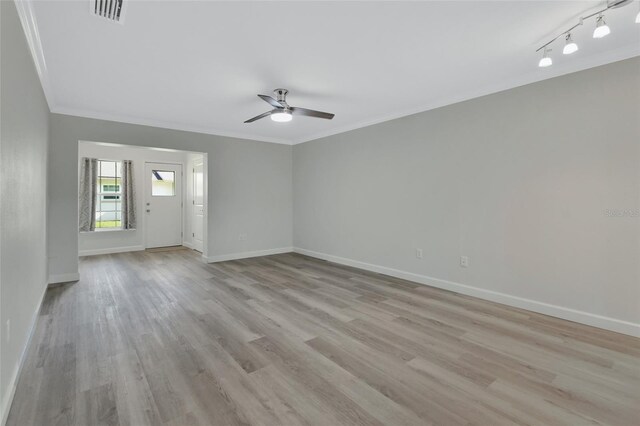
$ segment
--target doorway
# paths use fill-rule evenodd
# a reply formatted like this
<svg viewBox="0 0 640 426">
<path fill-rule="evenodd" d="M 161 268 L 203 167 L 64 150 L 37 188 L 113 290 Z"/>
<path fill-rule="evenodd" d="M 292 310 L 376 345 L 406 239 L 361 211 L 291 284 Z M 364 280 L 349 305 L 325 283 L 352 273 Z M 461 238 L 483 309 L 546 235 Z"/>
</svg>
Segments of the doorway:
<svg viewBox="0 0 640 426">
<path fill-rule="evenodd" d="M 146 226 L 146 248 L 168 247 L 182 245 L 182 164 L 152 163 L 146 162 L 145 167 L 145 206 Z"/>
</svg>

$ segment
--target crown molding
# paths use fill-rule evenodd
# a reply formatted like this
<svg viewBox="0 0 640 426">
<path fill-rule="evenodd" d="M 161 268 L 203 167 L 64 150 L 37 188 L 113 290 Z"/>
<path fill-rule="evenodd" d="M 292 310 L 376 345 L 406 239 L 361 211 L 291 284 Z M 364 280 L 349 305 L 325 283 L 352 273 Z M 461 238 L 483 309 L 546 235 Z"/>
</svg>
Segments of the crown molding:
<svg viewBox="0 0 640 426">
<path fill-rule="evenodd" d="M 414 108 L 381 116 L 371 119 L 314 134 L 308 137 L 298 139 L 292 142 L 292 145 L 296 145 L 362 128 L 392 120 L 420 113 L 507 90 L 561 76 L 635 57 L 640 55 L 640 45 L 631 44 L 617 49 L 606 52 L 595 57 L 586 57 L 564 63 L 558 66 L 542 69 L 537 68 L 535 62 L 532 66 L 536 67 L 535 71 L 516 78 L 506 80 L 496 85 L 490 85 L 477 90 L 460 93 L 433 101 Z"/>
<path fill-rule="evenodd" d="M 19 18 L 24 31 L 25 35 L 36 69 L 49 109 L 52 110 L 55 105 L 55 101 L 48 76 L 48 72 L 38 28 L 36 17 L 33 8 L 32 1 L 28 0 L 14 0 Z"/>
<path fill-rule="evenodd" d="M 32 0 L 14 0 L 18 14 L 37 72 L 50 112 L 58 114 L 111 121 L 169 129 L 221 136 L 288 145 L 293 144 L 290 140 L 236 132 L 230 132 L 220 129 L 176 123 L 162 120 L 149 119 L 129 116 L 105 113 L 96 111 L 65 107 L 57 104 L 54 95 L 50 82 L 46 63 Z"/>
<path fill-rule="evenodd" d="M 170 122 L 168 121 L 133 117 L 125 115 L 112 114 L 88 110 L 57 106 L 54 106 L 51 110 L 52 113 L 94 119 L 154 127 L 172 130 L 176 130 L 234 138 L 287 145 L 293 145 L 290 140 L 276 138 L 266 137 L 258 135 L 233 132 L 212 128 Z"/>
<path fill-rule="evenodd" d="M 52 113 L 169 129 L 287 145 L 295 145 L 351 131 L 465 101 L 545 80 L 634 57 L 640 56 L 640 45 L 631 44 L 593 57 L 575 58 L 570 61 L 544 69 L 537 68 L 534 61 L 532 66 L 535 70 L 522 76 L 504 81 L 499 84 L 491 85 L 478 89 L 452 95 L 409 109 L 350 124 L 296 139 L 284 139 L 237 132 L 231 132 L 215 128 L 177 123 L 163 120 L 150 119 L 61 106 L 57 105 L 50 82 L 36 19 L 31 0 L 14 0 L 49 108 Z"/>
</svg>

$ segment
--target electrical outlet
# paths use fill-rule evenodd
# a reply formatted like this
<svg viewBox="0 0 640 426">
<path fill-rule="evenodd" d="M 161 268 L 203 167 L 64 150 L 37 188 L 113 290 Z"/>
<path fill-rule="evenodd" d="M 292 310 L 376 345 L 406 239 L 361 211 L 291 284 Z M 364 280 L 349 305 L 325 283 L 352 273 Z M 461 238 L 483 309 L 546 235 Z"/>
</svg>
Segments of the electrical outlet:
<svg viewBox="0 0 640 426">
<path fill-rule="evenodd" d="M 10 319 L 7 319 L 6 324 L 6 341 L 9 342 L 10 340 Z"/>
<path fill-rule="evenodd" d="M 241 233 L 240 235 L 239 233 L 238 240 L 241 241 L 246 241 L 247 239 L 247 234 L 245 233 Z"/>
<path fill-rule="evenodd" d="M 418 259 L 423 259 L 423 253 L 422 249 L 416 248 L 416 252 L 415 252 L 417 260 Z"/>
<path fill-rule="evenodd" d="M 467 256 L 460 256 L 460 266 L 464 268 L 468 267 L 469 265 L 469 257 Z"/>
</svg>

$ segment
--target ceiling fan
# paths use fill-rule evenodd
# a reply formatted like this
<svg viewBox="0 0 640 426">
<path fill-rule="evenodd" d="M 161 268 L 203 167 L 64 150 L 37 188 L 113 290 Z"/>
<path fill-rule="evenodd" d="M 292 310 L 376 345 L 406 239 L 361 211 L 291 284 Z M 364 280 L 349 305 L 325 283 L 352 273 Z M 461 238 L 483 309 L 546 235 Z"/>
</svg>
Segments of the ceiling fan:
<svg viewBox="0 0 640 426">
<path fill-rule="evenodd" d="M 251 123 L 265 117 L 270 116 L 273 121 L 278 122 L 287 122 L 291 121 L 293 115 L 299 115 L 332 120 L 335 114 L 296 107 L 289 106 L 286 101 L 287 89 L 274 89 L 275 98 L 265 95 L 256 95 L 275 108 L 274 109 L 249 119 L 243 123 Z"/>
</svg>

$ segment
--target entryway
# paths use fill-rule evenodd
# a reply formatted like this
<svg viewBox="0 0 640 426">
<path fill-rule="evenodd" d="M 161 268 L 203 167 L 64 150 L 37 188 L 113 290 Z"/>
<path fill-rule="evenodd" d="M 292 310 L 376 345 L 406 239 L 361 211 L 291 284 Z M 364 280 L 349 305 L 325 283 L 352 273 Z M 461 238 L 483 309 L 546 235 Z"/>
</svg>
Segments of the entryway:
<svg viewBox="0 0 640 426">
<path fill-rule="evenodd" d="M 146 147 L 79 140 L 78 147 L 79 173 L 84 158 L 93 159 L 102 167 L 97 167 L 96 176 L 95 231 L 83 231 L 78 234 L 80 256 L 140 251 L 145 249 L 184 246 L 207 256 L 207 155 L 201 152 L 186 151 L 164 148 Z M 121 221 L 126 206 L 128 210 L 128 222 Z M 127 177 L 123 173 L 125 163 L 129 164 Z M 131 184 L 125 189 L 124 180 Z"/>
</svg>

